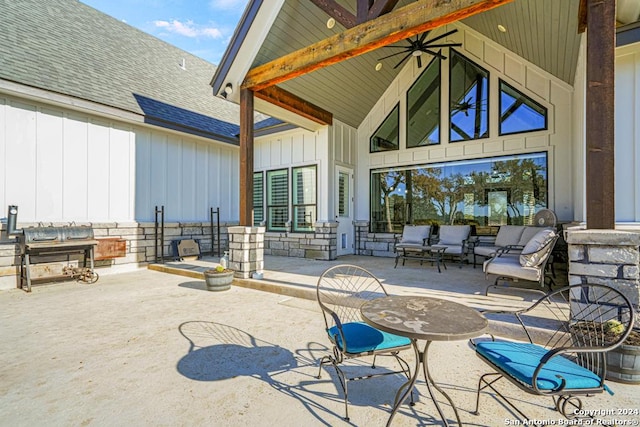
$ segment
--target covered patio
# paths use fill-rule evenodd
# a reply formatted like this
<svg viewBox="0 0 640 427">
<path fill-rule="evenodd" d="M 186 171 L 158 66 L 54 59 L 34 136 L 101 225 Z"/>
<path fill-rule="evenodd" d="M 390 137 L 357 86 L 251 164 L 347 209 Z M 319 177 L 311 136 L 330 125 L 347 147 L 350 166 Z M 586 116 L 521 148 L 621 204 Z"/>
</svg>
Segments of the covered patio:
<svg viewBox="0 0 640 427">
<path fill-rule="evenodd" d="M 71 282 L 35 287 L 31 295 L 17 289 L 0 293 L 3 316 L 0 331 L 5 342 L 0 358 L 0 424 L 23 425 L 210 425 L 270 425 L 299 426 L 344 425 L 341 391 L 332 368 L 320 380 L 316 379 L 317 359 L 329 351 L 320 312 L 315 301 L 235 286 L 229 292 L 206 292 L 202 281 L 182 276 L 143 270 L 131 273 L 103 276 L 94 286 Z M 506 297 L 488 298 L 477 294 L 484 282 L 479 270 L 454 268 L 441 275 L 415 263 L 393 270 L 391 260 L 384 264 L 372 257 L 350 257 L 344 260 L 369 267 L 384 280 L 391 293 L 433 295 L 444 298 L 455 298 L 477 308 L 504 303 Z M 456 402 L 464 425 L 500 426 L 514 417 L 494 399 L 484 397 L 481 415 L 470 414 L 475 405 L 474 388 L 485 367 L 465 341 L 433 344 L 434 376 Z M 350 409 L 351 425 L 385 425 L 396 389 L 404 380 L 400 376 L 353 384 Z M 319 270 L 335 263 L 300 260 L 286 272 L 266 269 L 264 281 L 310 290 Z M 403 405 L 393 422 L 398 426 L 419 425 L 438 425 L 422 381 L 418 383 L 419 401 L 413 408 Z M 634 386 L 610 383 L 616 394 L 614 398 L 605 393 L 588 399 L 588 409 L 636 408 L 638 394 Z M 520 404 L 537 419 L 559 420 L 548 400 L 529 397 Z M 504 392 L 522 400 L 522 394 L 507 386 Z M 451 408 L 442 402 L 446 417 L 452 417 Z"/>
</svg>

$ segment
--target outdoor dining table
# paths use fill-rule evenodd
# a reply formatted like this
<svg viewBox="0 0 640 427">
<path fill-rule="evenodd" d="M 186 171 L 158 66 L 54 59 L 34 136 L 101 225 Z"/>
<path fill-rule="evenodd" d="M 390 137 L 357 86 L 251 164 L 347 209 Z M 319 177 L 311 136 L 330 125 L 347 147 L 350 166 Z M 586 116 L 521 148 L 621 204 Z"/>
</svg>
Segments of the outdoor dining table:
<svg viewBox="0 0 640 427">
<path fill-rule="evenodd" d="M 390 425 L 401 404 L 410 393 L 419 375 L 420 364 L 422 364 L 426 384 L 431 398 L 445 426 L 449 425 L 436 399 L 433 389 L 438 390 L 449 402 L 453 408 L 458 425 L 462 425 L 458 412 L 452 400 L 433 380 L 429 372 L 428 357 L 428 351 L 432 341 L 448 341 L 469 339 L 481 335 L 486 329 L 488 325 L 487 319 L 480 313 L 474 309 L 462 304 L 437 298 L 414 296 L 387 296 L 366 302 L 360 309 L 362 318 L 366 323 L 382 331 L 410 338 L 416 357 L 416 365 L 412 376 L 407 382 L 401 386 L 396 395 L 393 409 L 387 423 Z M 426 341 L 422 353 L 418 346 L 418 340 Z"/>
</svg>

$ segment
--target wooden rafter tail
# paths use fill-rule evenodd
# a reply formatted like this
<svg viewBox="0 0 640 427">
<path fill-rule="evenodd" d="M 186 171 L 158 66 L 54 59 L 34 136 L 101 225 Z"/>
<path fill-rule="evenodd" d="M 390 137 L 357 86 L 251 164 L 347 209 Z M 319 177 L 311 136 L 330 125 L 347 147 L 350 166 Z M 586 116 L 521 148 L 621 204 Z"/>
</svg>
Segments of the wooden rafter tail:
<svg viewBox="0 0 640 427">
<path fill-rule="evenodd" d="M 334 122 L 332 113 L 325 110 L 287 91 L 276 86 L 270 86 L 254 93 L 255 97 L 271 103 L 284 109 L 290 111 L 315 122 L 324 125 L 330 125 Z"/>
<path fill-rule="evenodd" d="M 352 28 L 357 24 L 357 20 L 355 15 L 339 4 L 334 0 L 311 0 L 311 2 L 319 8 L 346 28 Z"/>
<path fill-rule="evenodd" d="M 578 15 L 578 33 L 582 33 L 586 31 L 587 25 L 587 0 L 580 0 Z"/>
<path fill-rule="evenodd" d="M 375 19 L 348 29 L 343 32 L 250 70 L 241 86 L 257 91 L 342 61 L 399 41 L 508 3 L 513 0 L 452 0 L 433 6 L 433 0 L 419 0 L 406 6 L 388 13 Z"/>
</svg>

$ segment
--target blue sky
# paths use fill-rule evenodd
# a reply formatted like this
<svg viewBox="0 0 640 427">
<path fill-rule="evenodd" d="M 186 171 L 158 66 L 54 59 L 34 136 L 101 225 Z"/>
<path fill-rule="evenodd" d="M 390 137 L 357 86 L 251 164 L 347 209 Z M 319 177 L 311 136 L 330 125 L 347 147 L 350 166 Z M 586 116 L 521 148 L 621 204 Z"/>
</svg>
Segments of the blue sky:
<svg viewBox="0 0 640 427">
<path fill-rule="evenodd" d="M 218 64 L 243 12 L 248 0 L 80 0 L 84 3 L 113 17 L 210 62 Z"/>
</svg>

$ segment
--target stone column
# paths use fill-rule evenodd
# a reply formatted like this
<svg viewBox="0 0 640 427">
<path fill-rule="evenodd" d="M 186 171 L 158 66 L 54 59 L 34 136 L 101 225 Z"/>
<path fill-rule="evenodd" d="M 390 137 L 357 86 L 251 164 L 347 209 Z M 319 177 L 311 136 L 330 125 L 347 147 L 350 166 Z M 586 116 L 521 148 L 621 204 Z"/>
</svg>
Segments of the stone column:
<svg viewBox="0 0 640 427">
<path fill-rule="evenodd" d="M 264 241 L 265 227 L 258 227 L 237 226 L 233 227 L 228 227 L 229 241 L 229 267 L 235 271 L 234 277 L 244 279 L 251 278 L 254 273 L 262 273 L 264 268 Z"/>
<path fill-rule="evenodd" d="M 638 308 L 640 297 L 640 232 L 617 230 L 605 230 L 595 229 L 579 230 L 567 230 L 566 240 L 568 245 L 569 265 L 569 284 L 592 283 L 608 285 L 620 291 Z"/>
</svg>

